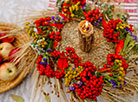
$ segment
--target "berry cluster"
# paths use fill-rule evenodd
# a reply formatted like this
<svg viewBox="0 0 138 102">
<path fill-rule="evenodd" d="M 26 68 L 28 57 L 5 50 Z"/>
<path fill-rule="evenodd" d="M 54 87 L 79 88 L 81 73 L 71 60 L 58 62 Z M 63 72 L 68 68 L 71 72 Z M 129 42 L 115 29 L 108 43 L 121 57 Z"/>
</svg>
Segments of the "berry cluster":
<svg viewBox="0 0 138 102">
<path fill-rule="evenodd" d="M 60 55 L 60 51 L 53 50 L 55 51 L 51 52 L 51 57 L 55 58 L 59 56 Z"/>
<path fill-rule="evenodd" d="M 117 24 L 120 22 L 122 23 L 122 21 L 118 19 L 117 20 L 113 20 L 113 19 L 109 21 L 108 24 L 107 24 L 105 20 L 103 20 L 104 34 L 104 35 L 107 39 L 108 43 L 109 41 L 114 42 L 116 43 L 120 41 L 119 40 L 118 38 L 120 34 L 116 29 Z"/>
<path fill-rule="evenodd" d="M 43 65 L 41 64 L 42 58 L 42 56 L 40 55 L 37 60 L 37 65 L 36 65 L 38 72 L 39 70 L 40 75 L 47 75 L 49 77 L 54 77 L 54 73 L 50 66 L 51 65 Z"/>
<path fill-rule="evenodd" d="M 64 11 L 65 16 L 70 15 L 71 14 L 69 10 L 69 6 L 70 8 L 71 4 L 69 4 L 65 2 L 64 1 L 62 8 L 63 13 Z"/>
<path fill-rule="evenodd" d="M 80 56 L 79 58 L 78 56 L 75 52 L 75 49 L 70 47 L 67 47 L 66 50 L 66 54 L 69 61 L 70 62 L 74 64 L 76 68 L 77 66 L 78 68 L 78 65 L 81 60 Z"/>
<path fill-rule="evenodd" d="M 97 26 L 98 26 L 98 24 L 102 22 L 103 13 L 102 15 L 99 11 L 99 9 L 93 9 L 92 11 L 88 11 L 88 13 L 86 13 L 84 12 L 87 22 L 88 21 Z"/>
<path fill-rule="evenodd" d="M 59 70 L 59 68 L 56 72 L 55 70 L 55 75 L 57 79 L 59 79 L 63 77 L 64 77 L 65 73 L 65 71 L 63 70 Z"/>
<path fill-rule="evenodd" d="M 83 84 L 82 86 L 75 84 L 72 85 L 75 87 L 75 90 L 80 98 L 84 99 L 87 98 L 92 98 L 90 99 L 96 100 L 96 97 L 99 96 L 102 90 L 103 85 L 102 87 L 102 85 L 104 81 L 103 80 L 103 76 L 102 76 L 98 78 L 95 76 L 96 67 L 94 66 L 93 65 L 93 64 L 87 61 L 85 64 L 82 65 L 86 67 L 85 68 L 81 73 L 80 75 L 81 79 L 81 82 L 82 80 Z"/>
<path fill-rule="evenodd" d="M 36 27 L 35 25 L 36 30 L 37 28 L 38 34 L 46 34 L 46 32 L 47 34 L 46 29 L 51 29 L 51 27 L 49 27 L 50 22 L 49 22 L 51 19 L 51 17 L 47 17 L 45 18 L 41 18 L 35 21 Z M 45 26 L 45 27 L 44 28 L 44 26 Z"/>
<path fill-rule="evenodd" d="M 103 68 L 97 70 L 98 72 L 99 74 L 99 72 L 102 73 L 102 71 L 105 75 L 104 76 L 104 80 L 106 84 L 111 85 L 112 85 L 112 88 L 121 87 L 125 84 L 124 78 L 126 74 L 126 70 L 128 66 L 128 64 L 127 64 L 125 59 L 124 59 L 122 55 L 112 54 L 108 54 L 107 57 L 107 64 L 104 64 Z"/>
<path fill-rule="evenodd" d="M 112 54 L 108 54 L 107 57 L 107 65 L 109 65 L 113 66 L 114 65 L 116 60 L 118 60 L 120 61 L 116 63 L 121 67 L 122 67 L 126 70 L 128 66 L 128 64 L 127 64 L 125 59 L 124 59 L 122 55 Z"/>
<path fill-rule="evenodd" d="M 96 71 L 96 67 L 94 66 L 93 65 L 91 62 L 87 61 L 84 63 L 79 63 L 79 66 L 83 66 L 85 68 L 89 68 L 93 71 L 91 72 L 94 72 Z"/>
<path fill-rule="evenodd" d="M 86 0 L 72 0 L 74 4 L 77 4 L 79 1 L 82 7 L 86 4 Z"/>
<path fill-rule="evenodd" d="M 52 32 L 48 34 L 50 35 L 48 35 L 50 39 L 53 39 L 51 40 L 55 39 L 55 41 L 59 42 L 61 39 L 61 35 L 60 34 L 62 33 L 58 32 L 55 33 L 55 31 Z"/>
<path fill-rule="evenodd" d="M 57 63 L 61 63 L 61 64 L 59 64 L 63 66 L 58 66 L 58 64 L 57 65 L 59 69 L 56 69 L 58 70 L 54 72 L 54 70 L 53 72 L 54 67 L 51 60 L 50 60 L 49 64 L 46 64 L 42 63 L 43 58 L 41 57 L 43 56 L 39 56 L 37 62 L 37 67 L 36 65 L 38 72 L 39 70 L 40 75 L 47 75 L 47 76 L 52 78 L 52 77 L 56 76 L 55 77 L 59 79 L 60 78 L 64 77 L 65 73 L 64 69 L 66 65 L 66 69 L 68 67 L 68 63 L 63 62 L 59 61 L 61 62 L 57 62 Z M 61 54 L 60 52 L 59 55 Z M 63 64 L 64 63 L 64 66 Z"/>
</svg>

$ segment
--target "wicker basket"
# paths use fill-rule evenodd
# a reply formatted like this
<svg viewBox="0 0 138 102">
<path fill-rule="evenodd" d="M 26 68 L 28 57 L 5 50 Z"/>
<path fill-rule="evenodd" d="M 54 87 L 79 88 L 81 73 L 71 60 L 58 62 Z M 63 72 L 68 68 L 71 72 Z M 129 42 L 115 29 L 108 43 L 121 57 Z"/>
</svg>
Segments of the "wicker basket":
<svg viewBox="0 0 138 102">
<path fill-rule="evenodd" d="M 29 75 L 30 70 L 31 72 L 33 67 L 32 64 L 32 63 L 36 63 L 34 62 L 33 61 L 33 60 L 36 56 L 35 51 L 34 53 L 34 49 L 33 51 L 32 48 L 28 46 L 29 47 L 26 47 L 22 48 L 22 52 L 24 50 L 20 56 L 21 58 L 18 64 L 17 63 L 17 68 L 18 72 L 17 70 L 18 73 L 15 79 L 11 81 L 4 81 L 0 80 L 0 93 L 2 93 L 9 90 L 13 88 L 21 82 L 28 73 Z M 11 34 L 15 36 L 15 41 L 13 43 L 14 46 L 17 47 L 21 47 L 25 46 L 25 44 L 30 42 L 29 38 L 25 32 L 16 25 L 12 24 L 4 23 L 0 23 L 0 28 L 1 30 L 4 29 L 8 30 L 9 34 Z"/>
</svg>

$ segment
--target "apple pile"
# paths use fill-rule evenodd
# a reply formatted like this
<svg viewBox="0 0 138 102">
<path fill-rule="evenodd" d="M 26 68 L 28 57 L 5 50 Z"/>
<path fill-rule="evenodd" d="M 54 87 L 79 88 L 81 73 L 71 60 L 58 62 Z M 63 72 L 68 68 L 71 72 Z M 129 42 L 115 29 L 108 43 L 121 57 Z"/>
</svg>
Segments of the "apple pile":
<svg viewBox="0 0 138 102">
<path fill-rule="evenodd" d="M 16 75 L 17 69 L 17 68 L 13 61 L 15 57 L 16 56 L 13 56 L 16 52 L 20 50 L 20 49 L 13 46 L 13 44 L 12 44 L 15 39 L 15 37 L 13 36 L 9 36 L 11 37 L 5 37 L 1 39 L 0 40 L 0 80 L 6 81 L 10 81 L 14 79 Z M 6 35 L 6 33 L 0 33 L 0 38 Z"/>
</svg>

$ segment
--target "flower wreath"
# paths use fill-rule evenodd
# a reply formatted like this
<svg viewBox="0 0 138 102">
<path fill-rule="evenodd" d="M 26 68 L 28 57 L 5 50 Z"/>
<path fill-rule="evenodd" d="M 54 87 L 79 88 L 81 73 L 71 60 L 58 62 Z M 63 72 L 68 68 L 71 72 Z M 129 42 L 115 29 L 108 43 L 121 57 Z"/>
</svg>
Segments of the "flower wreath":
<svg viewBox="0 0 138 102">
<path fill-rule="evenodd" d="M 127 18 L 127 16 L 122 19 L 112 19 L 113 17 L 112 13 L 109 13 L 110 9 L 109 8 L 113 9 L 114 7 L 115 6 L 111 6 L 108 8 L 103 10 L 99 7 L 93 8 L 95 9 L 90 9 L 90 7 L 88 3 L 87 5 L 85 0 L 68 0 L 64 1 L 58 0 L 57 2 L 57 6 L 59 6 L 59 14 L 58 12 L 55 16 L 49 17 L 41 18 L 32 23 L 27 22 L 26 25 L 27 31 L 29 35 L 33 40 L 32 44 L 30 45 L 40 54 L 37 61 L 37 66 L 36 64 L 37 69 L 40 73 L 40 75 L 45 75 L 52 78 L 53 77 L 57 77 L 55 78 L 60 79 L 64 78 L 65 82 L 65 86 L 68 87 L 67 93 L 72 91 L 76 93 L 80 98 L 84 99 L 89 98 L 93 100 L 94 100 L 98 99 L 96 97 L 100 95 L 102 91 L 103 85 L 104 84 L 105 84 L 112 87 L 113 88 L 121 88 L 126 83 L 124 79 L 126 75 L 128 66 L 127 62 L 127 58 L 124 56 L 135 46 L 135 42 L 137 42 L 137 37 L 131 33 L 135 31 L 133 30 L 133 26 L 126 23 L 125 22 Z M 81 59 L 75 52 L 74 48 L 68 47 L 67 46 L 66 51 L 62 52 L 59 51 L 59 43 L 62 37 L 61 35 L 61 31 L 64 25 L 68 22 L 72 20 L 74 20 L 74 18 L 79 18 L 80 20 L 85 19 L 90 22 L 97 27 L 103 29 L 104 33 L 104 37 L 106 37 L 108 42 L 112 42 L 112 43 L 116 44 L 115 53 L 113 54 L 108 54 L 107 57 L 107 63 L 103 65 L 103 68 L 99 69 L 96 68 L 92 63 L 88 61 L 84 63 L 81 63 Z"/>
</svg>

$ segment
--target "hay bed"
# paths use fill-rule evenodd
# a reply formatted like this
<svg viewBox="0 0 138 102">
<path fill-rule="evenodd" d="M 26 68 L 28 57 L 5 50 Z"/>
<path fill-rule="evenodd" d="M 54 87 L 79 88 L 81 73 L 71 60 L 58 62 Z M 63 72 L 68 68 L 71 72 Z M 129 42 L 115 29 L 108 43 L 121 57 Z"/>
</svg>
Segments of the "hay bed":
<svg viewBox="0 0 138 102">
<path fill-rule="evenodd" d="M 79 40 L 78 27 L 79 22 L 77 21 L 72 21 L 66 24 L 65 25 L 62 30 L 62 38 L 61 43 L 60 50 L 63 51 L 68 47 L 69 47 L 69 46 L 74 48 L 76 53 L 82 60 L 82 62 L 90 61 L 91 62 L 98 68 L 100 67 L 101 68 L 104 63 L 105 65 L 107 54 L 112 53 L 114 53 L 115 47 L 114 49 L 115 45 L 114 44 L 106 41 L 106 37 L 105 39 L 103 35 L 103 30 L 98 28 L 94 27 L 94 30 L 95 32 L 93 36 L 94 38 L 92 45 L 92 49 L 87 53 L 82 51 L 80 48 Z"/>
</svg>

